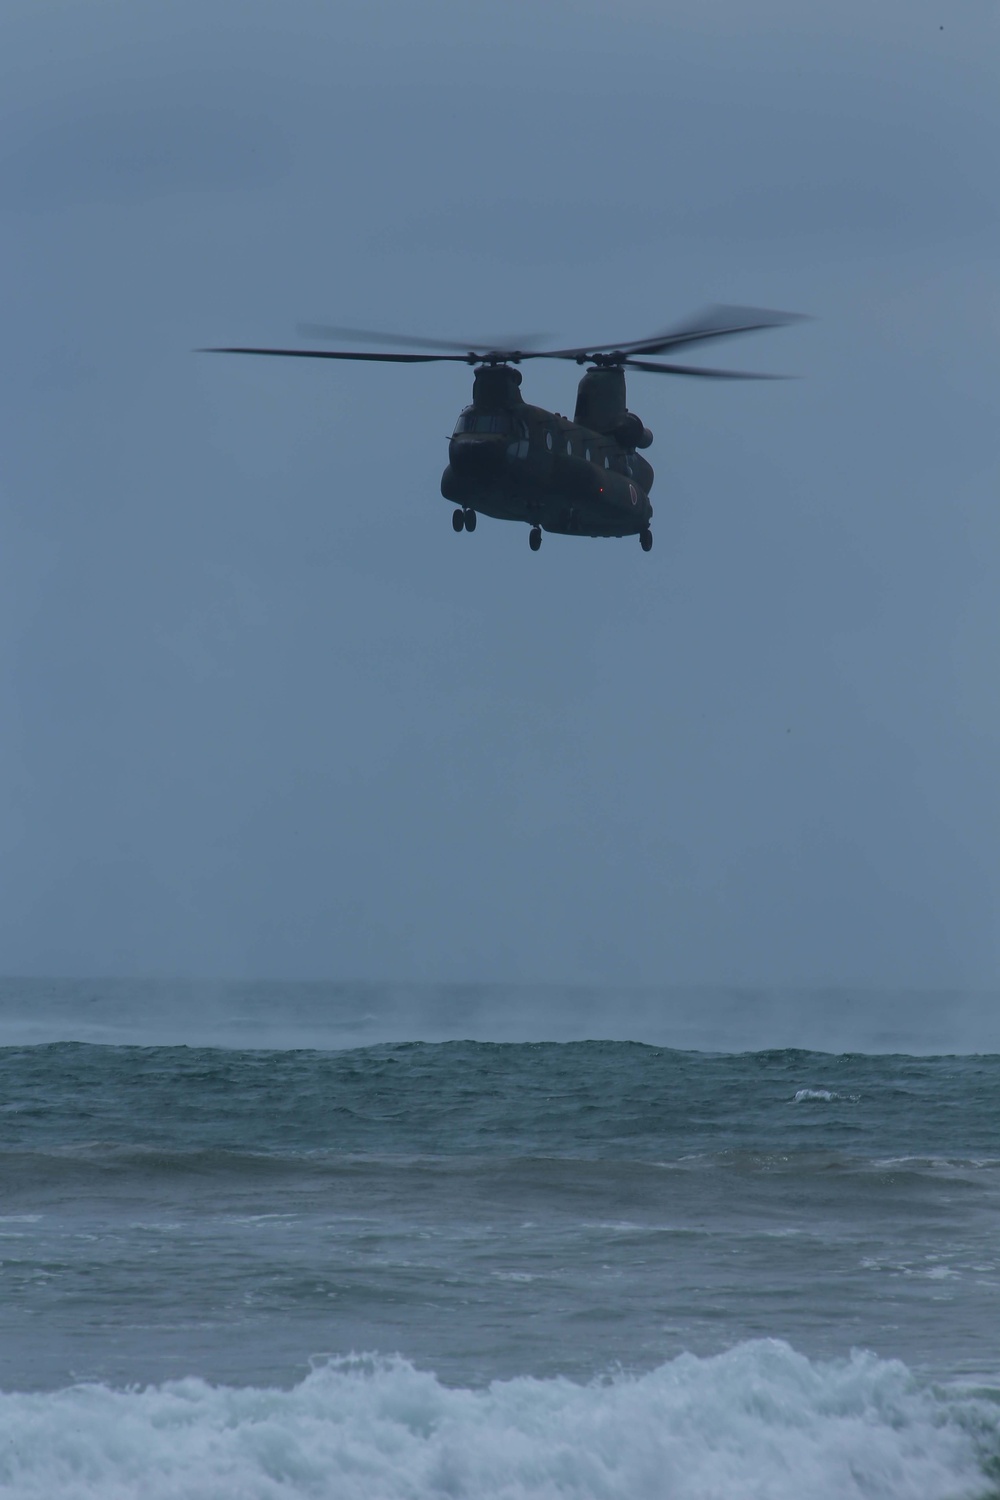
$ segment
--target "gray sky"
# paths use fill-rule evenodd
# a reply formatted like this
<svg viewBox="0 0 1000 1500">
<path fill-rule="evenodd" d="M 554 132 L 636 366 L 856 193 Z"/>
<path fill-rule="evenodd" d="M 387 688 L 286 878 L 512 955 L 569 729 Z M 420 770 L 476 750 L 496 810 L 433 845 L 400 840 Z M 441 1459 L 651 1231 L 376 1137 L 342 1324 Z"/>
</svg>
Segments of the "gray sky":
<svg viewBox="0 0 1000 1500">
<path fill-rule="evenodd" d="M 488 6 L 450 0 L 314 3 L 9 0 L 0 23 L 2 322 L 0 644 L 3 671 L 0 968 L 6 972 L 661 982 L 716 981 L 995 984 L 1000 976 L 1000 607 L 998 197 L 998 9 L 995 1 L 802 4 L 627 0 Z M 484 521 L 474 537 L 453 535 L 438 481 L 470 372 L 197 358 L 195 345 L 291 341 L 298 320 L 329 320 L 461 338 L 542 330 L 561 340 L 636 338 L 715 300 L 806 310 L 816 322 L 725 346 L 725 363 L 803 374 L 792 384 L 726 385 L 633 377 L 629 403 L 655 431 L 654 546 L 550 537 L 534 557 L 522 528 Z M 541 364 L 524 368 L 527 399 L 572 411 L 575 371 Z"/>
</svg>

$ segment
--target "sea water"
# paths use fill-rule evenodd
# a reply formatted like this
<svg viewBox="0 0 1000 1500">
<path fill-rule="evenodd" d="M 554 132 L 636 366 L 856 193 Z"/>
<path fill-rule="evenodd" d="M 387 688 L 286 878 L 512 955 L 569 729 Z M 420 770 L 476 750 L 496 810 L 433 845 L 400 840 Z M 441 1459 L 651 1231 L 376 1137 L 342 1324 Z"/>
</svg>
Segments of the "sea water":
<svg viewBox="0 0 1000 1500">
<path fill-rule="evenodd" d="M 0 985 L 0 1493 L 14 1497 L 446 1497 L 583 1500 L 900 1497 L 922 1500 L 1000 1495 L 1000 1040 L 994 996 L 392 988 L 386 986 L 129 984 L 121 982 Z"/>
</svg>

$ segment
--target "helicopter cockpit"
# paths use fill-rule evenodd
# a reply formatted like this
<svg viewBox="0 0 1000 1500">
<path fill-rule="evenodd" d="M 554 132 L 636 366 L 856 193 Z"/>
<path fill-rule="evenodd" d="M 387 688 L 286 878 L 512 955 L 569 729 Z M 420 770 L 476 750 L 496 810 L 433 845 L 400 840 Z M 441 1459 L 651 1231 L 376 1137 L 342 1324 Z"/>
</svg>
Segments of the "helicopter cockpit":
<svg viewBox="0 0 1000 1500">
<path fill-rule="evenodd" d="M 501 436 L 507 438 L 506 453 L 510 459 L 527 458 L 529 450 L 529 438 L 527 422 L 507 409 L 487 410 L 471 405 L 460 414 L 454 430 L 454 436 L 459 437 L 466 434 Z"/>
<path fill-rule="evenodd" d="M 485 411 L 473 406 L 467 408 L 460 414 L 454 430 L 455 435 L 466 433 L 492 434 L 526 436 L 527 430 L 524 423 L 507 410 Z"/>
</svg>

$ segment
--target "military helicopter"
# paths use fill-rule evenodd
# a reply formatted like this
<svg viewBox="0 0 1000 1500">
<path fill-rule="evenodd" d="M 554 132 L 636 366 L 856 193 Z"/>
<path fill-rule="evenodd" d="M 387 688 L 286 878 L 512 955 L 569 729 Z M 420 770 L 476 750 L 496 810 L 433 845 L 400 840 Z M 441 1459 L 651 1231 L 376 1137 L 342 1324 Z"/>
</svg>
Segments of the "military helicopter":
<svg viewBox="0 0 1000 1500">
<path fill-rule="evenodd" d="M 638 536 L 643 552 L 652 549 L 650 492 L 655 472 L 638 450 L 648 449 L 654 438 L 641 419 L 626 408 L 625 370 L 720 379 L 772 379 L 781 377 L 656 361 L 648 358 L 709 340 L 790 324 L 801 315 L 756 309 L 718 306 L 659 334 L 622 344 L 539 350 L 523 339 L 518 347 L 470 347 L 461 343 L 325 325 L 301 325 L 300 331 L 312 336 L 401 344 L 422 352 L 374 352 L 338 349 L 229 347 L 200 351 L 231 354 L 410 364 L 457 362 L 475 367 L 471 404 L 461 412 L 449 443 L 449 461 L 441 480 L 441 494 L 455 505 L 451 521 L 456 532 L 475 532 L 478 514 L 528 524 L 530 550 L 538 551 L 544 532 L 595 537 Z M 589 366 L 579 382 L 573 419 L 525 403 L 520 393 L 522 361 L 543 358 L 569 361 Z"/>
</svg>

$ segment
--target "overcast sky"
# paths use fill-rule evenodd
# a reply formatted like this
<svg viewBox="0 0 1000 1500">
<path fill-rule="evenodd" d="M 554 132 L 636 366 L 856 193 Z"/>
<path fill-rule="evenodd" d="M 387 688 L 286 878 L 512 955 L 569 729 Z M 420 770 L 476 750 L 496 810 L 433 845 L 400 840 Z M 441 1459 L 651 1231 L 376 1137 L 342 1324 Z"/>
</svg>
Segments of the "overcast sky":
<svg viewBox="0 0 1000 1500">
<path fill-rule="evenodd" d="M 2 892 L 0 970 L 19 973 L 662 982 L 720 981 L 994 985 L 1000 978 L 1000 552 L 997 0 L 854 0 L 821 8 L 787 0 L 580 0 L 485 6 L 464 0 L 171 0 L 7 0 L 0 23 L 0 231 L 3 237 L 0 575 Z M 815 321 L 711 349 L 707 362 L 801 374 L 795 383 L 726 384 L 632 376 L 629 404 L 655 432 L 654 544 L 550 537 L 533 556 L 525 527 L 487 521 L 457 537 L 438 489 L 448 435 L 472 385 L 464 367 L 359 367 L 195 356 L 205 343 L 290 343 L 299 320 L 324 320 L 463 339 L 539 330 L 567 342 L 637 338 L 716 300 L 806 311 Z M 526 399 L 572 412 L 576 371 L 542 363 L 525 366 Z"/>
</svg>

